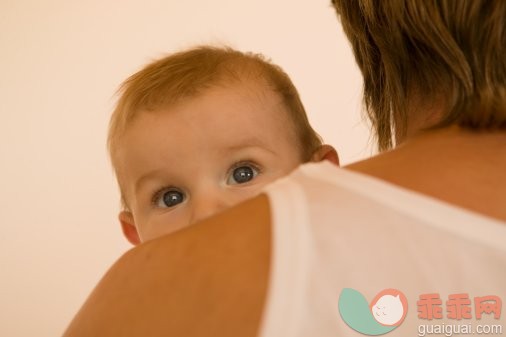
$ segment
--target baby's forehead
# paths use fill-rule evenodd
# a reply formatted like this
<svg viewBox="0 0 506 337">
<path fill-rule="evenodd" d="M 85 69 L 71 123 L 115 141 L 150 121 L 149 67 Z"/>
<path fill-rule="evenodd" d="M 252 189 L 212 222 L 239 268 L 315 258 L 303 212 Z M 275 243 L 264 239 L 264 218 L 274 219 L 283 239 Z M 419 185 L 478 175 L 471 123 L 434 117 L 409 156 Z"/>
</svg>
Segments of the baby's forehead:
<svg viewBox="0 0 506 337">
<path fill-rule="evenodd" d="M 237 149 L 243 147 L 261 146 L 266 142 L 273 146 L 273 139 L 282 134 L 291 134 L 293 129 L 293 123 L 288 123 L 288 114 L 279 97 L 272 91 L 259 88 L 255 85 L 243 85 L 234 87 L 228 86 L 210 88 L 199 94 L 163 108 L 141 112 L 125 133 L 130 142 L 136 142 L 150 139 L 154 142 L 148 146 L 156 146 L 155 135 L 161 138 L 172 137 L 172 141 L 186 148 L 197 144 L 209 150 L 213 148 Z M 148 127 L 152 132 L 145 132 Z"/>
<path fill-rule="evenodd" d="M 249 147 L 261 147 L 264 141 L 272 147 L 277 145 L 271 140 L 279 136 L 296 137 L 295 121 L 291 120 L 290 113 L 285 105 L 281 96 L 271 88 L 265 80 L 251 79 L 247 81 L 237 81 L 217 83 L 190 96 L 182 97 L 177 101 L 155 108 L 141 110 L 125 129 L 124 135 L 128 135 L 129 141 L 134 142 L 144 141 L 148 137 L 155 135 L 150 132 L 143 132 L 143 128 L 165 128 L 167 133 L 158 132 L 159 137 L 173 137 L 173 141 L 181 144 L 181 148 L 187 148 L 198 141 L 202 137 L 206 137 L 207 142 L 200 141 L 199 145 L 205 147 L 201 150 L 225 151 Z M 118 148 L 130 145 L 122 139 L 118 143 Z M 151 146 L 158 146 L 155 141 Z"/>
<path fill-rule="evenodd" d="M 215 105 L 218 107 L 226 108 L 231 104 L 236 104 L 238 108 L 247 106 L 250 109 L 242 109 L 237 111 L 238 114 L 254 114 L 261 110 L 269 110 L 271 114 L 267 117 L 290 119 L 290 114 L 282 96 L 271 87 L 265 79 L 250 79 L 238 81 L 233 79 L 226 81 L 217 82 L 186 95 L 174 98 L 165 102 L 161 101 L 157 106 L 147 107 L 141 109 L 136 113 L 136 117 L 146 114 L 171 114 L 176 113 L 186 106 L 191 105 L 195 106 L 195 109 L 202 109 L 204 105 Z M 216 113 L 212 117 L 216 119 L 224 118 L 226 116 L 217 109 Z M 196 121 L 200 119 L 197 113 L 196 115 L 181 116 L 188 118 L 195 117 Z M 229 118 L 229 124 L 235 121 Z"/>
</svg>

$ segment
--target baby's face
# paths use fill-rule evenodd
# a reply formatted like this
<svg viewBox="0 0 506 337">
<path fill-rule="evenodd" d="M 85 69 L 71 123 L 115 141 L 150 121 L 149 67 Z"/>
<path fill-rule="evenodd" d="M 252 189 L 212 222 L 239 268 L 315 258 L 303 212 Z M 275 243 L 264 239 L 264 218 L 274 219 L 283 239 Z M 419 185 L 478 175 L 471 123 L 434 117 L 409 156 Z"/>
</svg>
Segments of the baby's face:
<svg viewBox="0 0 506 337">
<path fill-rule="evenodd" d="M 154 112 L 142 112 L 128 128 L 117 151 L 118 178 L 130 211 L 119 214 L 124 232 L 131 242 L 138 243 L 131 236 L 134 229 L 142 242 L 176 231 L 258 194 L 263 186 L 288 173 L 302 162 L 293 124 L 278 96 L 257 86 L 236 85 L 235 87 L 219 87 L 211 88 L 194 98 L 187 99 L 177 105 Z"/>
</svg>

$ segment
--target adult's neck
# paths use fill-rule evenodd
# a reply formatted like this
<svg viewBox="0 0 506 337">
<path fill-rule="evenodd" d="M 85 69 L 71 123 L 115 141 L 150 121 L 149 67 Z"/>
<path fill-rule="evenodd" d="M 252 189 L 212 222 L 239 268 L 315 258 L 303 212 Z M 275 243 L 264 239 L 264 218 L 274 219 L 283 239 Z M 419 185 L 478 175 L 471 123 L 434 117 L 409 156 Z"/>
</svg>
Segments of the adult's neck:
<svg viewBox="0 0 506 337">
<path fill-rule="evenodd" d="M 471 131 L 456 127 L 450 127 L 445 129 L 426 131 L 410 138 L 394 149 L 363 161 L 345 167 L 352 170 L 376 177 L 389 182 L 442 200 L 485 215 L 506 221 L 506 131 Z"/>
</svg>

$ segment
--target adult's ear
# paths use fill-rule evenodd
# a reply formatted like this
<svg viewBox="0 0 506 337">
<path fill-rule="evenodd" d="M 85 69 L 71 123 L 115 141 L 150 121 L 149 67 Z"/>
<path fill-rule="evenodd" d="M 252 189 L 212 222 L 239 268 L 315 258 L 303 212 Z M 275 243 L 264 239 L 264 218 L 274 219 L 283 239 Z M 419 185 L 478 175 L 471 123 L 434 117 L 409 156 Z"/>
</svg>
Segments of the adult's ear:
<svg viewBox="0 0 506 337">
<path fill-rule="evenodd" d="M 336 165 L 339 166 L 339 159 L 338 154 L 334 147 L 330 145 L 326 144 L 324 144 L 318 147 L 318 148 L 313 154 L 310 161 L 313 162 L 318 162 L 323 160 L 327 160 Z"/>
<path fill-rule="evenodd" d="M 132 213 L 128 211 L 121 211 L 118 216 L 118 218 L 121 224 L 123 234 L 130 243 L 134 245 L 139 245 L 141 242 L 134 220 Z"/>
</svg>

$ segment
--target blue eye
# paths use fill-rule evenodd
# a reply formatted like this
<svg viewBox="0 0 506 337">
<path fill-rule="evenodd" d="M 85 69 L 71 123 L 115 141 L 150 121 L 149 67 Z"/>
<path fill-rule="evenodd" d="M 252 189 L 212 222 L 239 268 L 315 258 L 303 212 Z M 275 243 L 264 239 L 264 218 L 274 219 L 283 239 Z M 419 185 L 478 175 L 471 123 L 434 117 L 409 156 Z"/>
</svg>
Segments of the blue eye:
<svg viewBox="0 0 506 337">
<path fill-rule="evenodd" d="M 259 171 L 257 168 L 251 165 L 242 165 L 237 167 L 232 170 L 231 174 L 227 180 L 227 183 L 231 185 L 239 184 L 243 184 L 248 182 L 252 180 L 258 175 Z"/>
<path fill-rule="evenodd" d="M 160 192 L 162 193 L 157 193 L 156 197 L 155 198 L 155 204 L 159 207 L 169 207 L 167 208 L 173 207 L 183 202 L 185 198 L 184 194 L 180 191 L 179 190 L 171 189 L 172 190 L 167 190 Z"/>
</svg>

